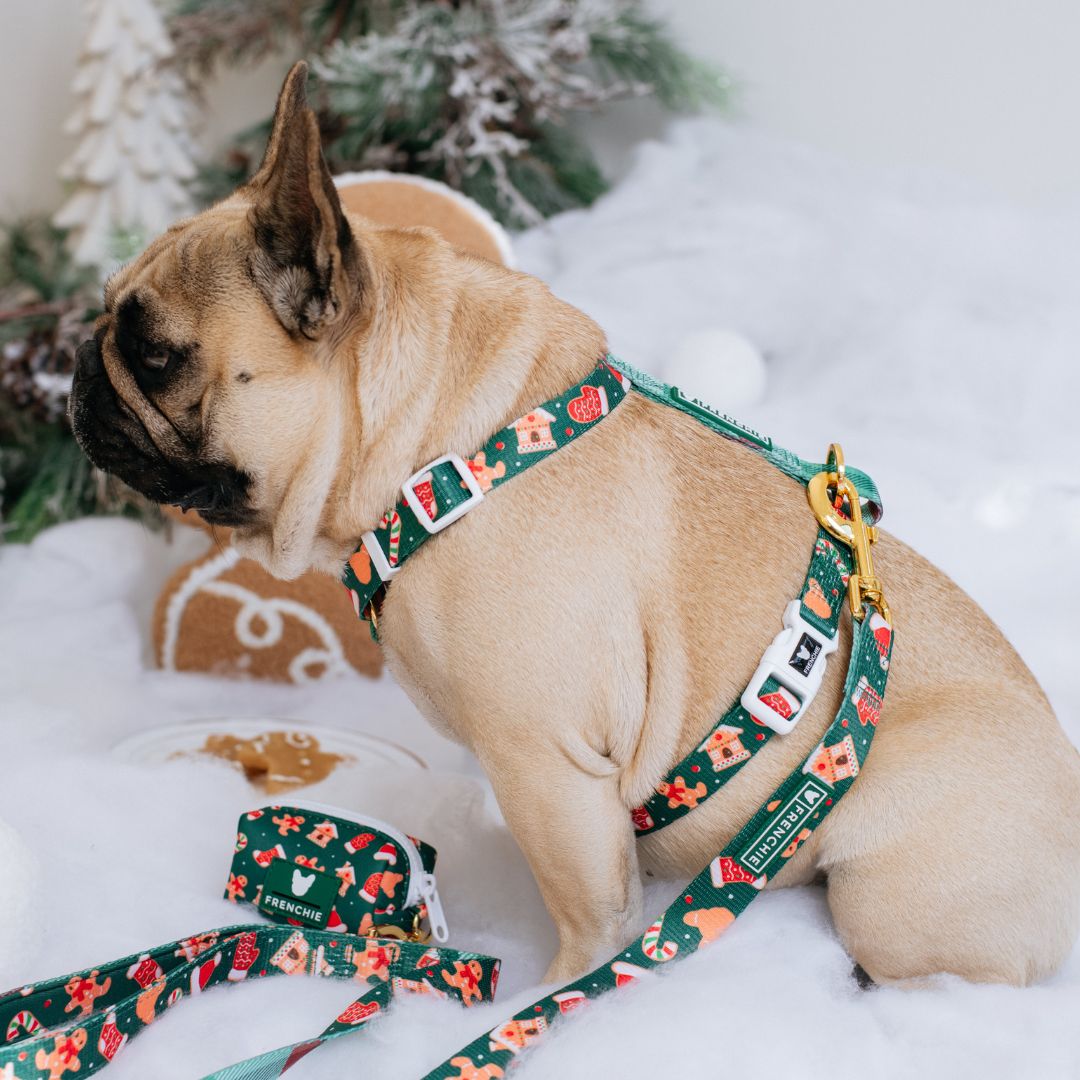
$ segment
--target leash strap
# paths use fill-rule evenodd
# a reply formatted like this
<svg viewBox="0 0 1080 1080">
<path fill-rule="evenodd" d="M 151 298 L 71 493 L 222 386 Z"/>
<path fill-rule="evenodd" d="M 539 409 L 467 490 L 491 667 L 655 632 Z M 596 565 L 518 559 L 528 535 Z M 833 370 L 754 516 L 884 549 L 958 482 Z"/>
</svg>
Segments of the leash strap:
<svg viewBox="0 0 1080 1080">
<path fill-rule="evenodd" d="M 519 1060 L 521 1052 L 541 1038 L 560 1015 L 575 1010 L 601 995 L 648 977 L 662 964 L 689 956 L 721 935 L 758 896 L 768 880 L 780 870 L 851 787 L 869 750 L 876 728 L 855 705 L 863 679 L 880 698 L 884 694 L 892 646 L 891 627 L 875 610 L 862 623 L 856 622 L 841 708 L 821 741 L 804 763 L 785 779 L 721 853 L 689 885 L 681 896 L 630 946 L 594 970 L 532 1004 L 467 1045 L 429 1073 L 422 1080 L 495 1080 Z"/>
<path fill-rule="evenodd" d="M 66 976 L 0 994 L 0 1080 L 63 1080 L 67 1073 L 90 1076 L 107 1066 L 128 1042 L 186 996 L 194 996 L 214 986 L 279 975 L 307 974 L 356 981 L 366 990 L 315 1038 L 268 1052 L 213 1073 L 205 1080 L 271 1080 L 326 1042 L 359 1031 L 385 1010 L 396 993 L 419 993 L 457 1000 L 467 1007 L 494 998 L 500 962 L 492 957 L 404 940 L 373 938 L 310 929 L 258 924 L 215 929 Z"/>
</svg>

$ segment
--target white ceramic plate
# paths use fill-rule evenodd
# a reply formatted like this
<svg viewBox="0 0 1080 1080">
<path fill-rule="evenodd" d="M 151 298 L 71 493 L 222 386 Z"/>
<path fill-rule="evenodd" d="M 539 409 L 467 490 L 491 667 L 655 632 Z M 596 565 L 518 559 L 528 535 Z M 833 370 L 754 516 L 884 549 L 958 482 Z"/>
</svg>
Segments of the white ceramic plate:
<svg viewBox="0 0 1080 1080">
<path fill-rule="evenodd" d="M 388 766 L 428 769 L 428 764 L 420 756 L 398 744 L 374 735 L 352 730 L 322 726 L 285 718 L 225 718 L 195 720 L 153 729 L 127 738 L 116 744 L 112 752 L 122 759 L 133 763 L 160 764 L 180 755 L 190 754 L 202 750 L 209 735 L 231 734 L 243 739 L 270 732 L 302 732 L 318 739 L 321 751 L 342 755 L 350 759 L 344 766 L 351 768 L 357 766 L 382 768 Z"/>
</svg>

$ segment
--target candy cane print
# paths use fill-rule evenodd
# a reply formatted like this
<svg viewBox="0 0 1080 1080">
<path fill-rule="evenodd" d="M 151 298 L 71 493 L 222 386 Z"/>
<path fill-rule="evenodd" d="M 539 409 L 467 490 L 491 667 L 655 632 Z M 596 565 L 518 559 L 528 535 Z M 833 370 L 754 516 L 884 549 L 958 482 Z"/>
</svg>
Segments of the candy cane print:
<svg viewBox="0 0 1080 1080">
<path fill-rule="evenodd" d="M 385 528 L 389 526 L 390 531 L 388 557 L 388 563 L 392 567 L 398 564 L 401 527 L 401 518 L 397 511 L 393 510 L 384 515 L 379 524 L 379 528 Z"/>
<path fill-rule="evenodd" d="M 843 584 L 847 585 L 850 576 L 844 561 L 833 544 L 824 538 L 819 536 L 815 544 L 815 555 L 826 558 L 831 561 L 839 573 Z"/>
<path fill-rule="evenodd" d="M 24 1010 L 15 1014 L 8 1026 L 6 1032 L 6 1041 L 10 1042 L 25 1035 L 31 1034 L 41 1029 L 42 1025 L 31 1012 Z"/>
<path fill-rule="evenodd" d="M 667 941 L 661 944 L 660 937 L 662 930 L 662 920 L 658 920 L 647 929 L 642 939 L 642 950 L 647 957 L 658 962 L 666 962 L 670 960 L 677 954 L 679 946 L 676 942 Z"/>
</svg>

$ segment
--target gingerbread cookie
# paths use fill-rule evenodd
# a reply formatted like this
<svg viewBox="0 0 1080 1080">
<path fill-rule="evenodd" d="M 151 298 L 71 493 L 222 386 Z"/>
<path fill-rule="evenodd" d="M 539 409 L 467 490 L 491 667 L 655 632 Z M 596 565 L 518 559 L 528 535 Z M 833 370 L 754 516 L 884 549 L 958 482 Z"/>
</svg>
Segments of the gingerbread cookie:
<svg viewBox="0 0 1080 1080">
<path fill-rule="evenodd" d="M 227 734 L 208 736 L 200 752 L 234 763 L 243 770 L 248 780 L 269 795 L 316 783 L 328 777 L 339 764 L 351 761 L 350 757 L 323 751 L 316 736 L 296 731 L 270 731 L 246 739 Z"/>
<path fill-rule="evenodd" d="M 381 655 L 368 634 L 364 633 L 339 582 L 328 575 L 312 572 L 290 582 L 276 580 L 254 561 L 242 559 L 229 543 L 229 529 L 216 529 L 212 545 L 203 556 L 180 568 L 167 582 L 156 604 L 153 623 L 153 638 L 157 663 L 166 670 L 207 672 L 304 684 L 351 671 L 374 677 L 381 671 Z M 188 525 L 203 525 L 196 513 L 165 512 Z"/>
</svg>

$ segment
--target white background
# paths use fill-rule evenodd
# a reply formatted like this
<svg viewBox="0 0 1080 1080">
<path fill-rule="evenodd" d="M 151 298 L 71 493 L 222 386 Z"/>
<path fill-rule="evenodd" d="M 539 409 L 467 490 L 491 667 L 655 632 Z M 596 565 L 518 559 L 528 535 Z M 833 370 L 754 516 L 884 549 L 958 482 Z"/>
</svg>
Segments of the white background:
<svg viewBox="0 0 1080 1080">
<path fill-rule="evenodd" d="M 654 8 L 669 15 L 681 39 L 697 53 L 724 64 L 740 84 L 737 113 L 759 125 L 864 162 L 910 166 L 958 175 L 971 188 L 1035 205 L 1080 201 L 1080 141 L 1073 137 L 1080 82 L 1076 51 L 1080 35 L 1080 6 L 1073 0 L 873 0 L 653 0 Z M 81 5 L 75 0 L 4 0 L 0 17 L 0 106 L 2 118 L 3 171 L 0 175 L 0 215 L 57 206 L 61 194 L 54 175 L 68 145 L 59 128 L 71 104 L 69 85 L 82 31 Z M 268 113 L 283 64 L 271 63 L 258 72 L 217 78 L 208 88 L 210 105 L 205 141 L 212 146 L 247 121 Z M 623 110 L 598 124 L 597 135 L 617 164 L 622 144 L 655 126 L 655 118 Z"/>
</svg>

